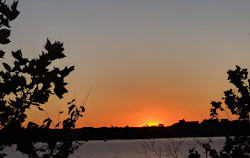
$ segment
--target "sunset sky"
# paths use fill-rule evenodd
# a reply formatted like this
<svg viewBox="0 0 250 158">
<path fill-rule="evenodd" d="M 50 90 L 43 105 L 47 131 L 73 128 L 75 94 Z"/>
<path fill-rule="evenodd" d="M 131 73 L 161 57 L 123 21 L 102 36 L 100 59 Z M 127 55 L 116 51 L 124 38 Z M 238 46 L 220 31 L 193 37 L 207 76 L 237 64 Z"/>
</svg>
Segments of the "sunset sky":
<svg viewBox="0 0 250 158">
<path fill-rule="evenodd" d="M 69 93 L 64 95 L 64 99 L 60 100 L 56 97 L 52 97 L 44 107 L 53 120 L 57 120 L 57 111 L 66 109 L 66 103 L 76 97 L 78 106 L 91 88 L 92 91 L 86 103 L 84 117 L 79 120 L 77 127 L 90 127 L 117 126 L 122 127 L 127 126 L 142 126 L 148 123 L 162 123 L 168 126 L 184 118 L 189 121 L 196 120 L 200 121 L 209 118 L 210 101 L 219 100 L 223 95 L 223 91 L 229 87 L 226 72 L 230 69 L 234 69 L 236 64 L 244 68 L 250 68 L 250 0 L 245 0 L 20 0 L 19 9 L 21 13 L 19 17 L 11 23 L 12 28 L 11 41 L 9 45 L 4 46 L 4 50 L 15 50 L 22 49 L 23 55 L 30 58 L 37 57 L 43 50 L 47 37 L 52 41 L 63 41 L 65 50 L 66 58 L 54 64 L 60 67 L 71 65 L 75 65 L 75 70 L 67 78 Z M 29 120 L 41 124 L 46 115 L 34 108 L 28 112 Z M 7 53 L 5 61 L 11 61 L 11 53 Z"/>
</svg>

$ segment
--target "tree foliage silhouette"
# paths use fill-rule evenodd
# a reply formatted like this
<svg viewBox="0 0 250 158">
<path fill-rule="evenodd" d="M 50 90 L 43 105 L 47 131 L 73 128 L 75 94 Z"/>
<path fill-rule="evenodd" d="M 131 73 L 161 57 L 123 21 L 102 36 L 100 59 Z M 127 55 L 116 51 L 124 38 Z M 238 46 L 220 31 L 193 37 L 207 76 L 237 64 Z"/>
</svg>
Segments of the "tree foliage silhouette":
<svg viewBox="0 0 250 158">
<path fill-rule="evenodd" d="M 248 79 L 248 73 L 247 69 L 242 69 L 238 66 L 236 64 L 236 69 L 234 70 L 230 70 L 226 73 L 228 73 L 228 79 L 236 88 L 236 92 L 232 89 L 226 90 L 224 93 L 225 97 L 223 99 L 225 104 L 230 111 L 233 115 L 237 115 L 239 120 L 249 120 L 250 106 L 250 79 Z M 223 102 L 218 102 L 212 101 L 211 104 L 212 104 L 211 113 L 210 115 L 214 117 L 217 116 L 217 111 L 218 109 L 222 111 L 226 110 L 221 106 Z"/>
<path fill-rule="evenodd" d="M 17 9 L 18 1 L 14 1 L 11 6 L 9 6 L 4 2 L 1 1 L 3 0 L 0 0 L 0 44 L 7 44 L 11 41 L 9 39 L 10 33 L 10 27 L 9 22 L 13 20 L 19 15 L 19 11 Z M 0 58 L 2 58 L 4 56 L 5 52 L 1 50 L 0 51 Z"/>
<path fill-rule="evenodd" d="M 238 116 L 238 121 L 247 121 L 249 124 L 250 102 L 250 79 L 248 79 L 248 73 L 247 69 L 242 69 L 236 65 L 236 70 L 229 70 L 227 73 L 229 82 L 235 86 L 236 90 L 231 89 L 224 91 L 224 96 L 223 98 L 226 108 L 230 110 L 231 114 Z M 206 158 L 208 153 L 212 158 L 248 158 L 250 155 L 250 136 L 242 136 L 237 135 L 233 136 L 227 136 L 225 143 L 222 150 L 218 152 L 210 146 L 211 141 L 202 145 L 206 152 Z M 211 101 L 212 107 L 210 111 L 210 115 L 215 119 L 218 115 L 217 110 L 226 112 L 226 109 L 222 107 L 222 102 Z M 195 150 L 191 148 L 189 158 L 197 158 L 201 155 Z"/>
<path fill-rule="evenodd" d="M 15 51 L 12 52 L 12 55 L 15 59 L 13 67 L 3 62 L 3 65 L 6 71 L 0 71 L 1 81 L 0 83 L 1 111 L 0 117 L 1 121 L 0 128 L 19 128 L 24 121 L 26 117 L 25 111 L 32 106 L 37 106 L 39 110 L 42 110 L 41 105 L 46 103 L 48 99 L 51 94 L 56 94 L 60 98 L 62 98 L 62 95 L 67 92 L 65 85 L 68 85 L 64 81 L 64 79 L 70 72 L 74 70 L 73 66 L 65 68 L 61 70 L 55 66 L 51 71 L 48 67 L 54 60 L 64 58 L 65 56 L 63 52 L 63 46 L 60 42 L 56 42 L 52 44 L 48 39 L 45 48 L 48 51 L 41 54 L 38 58 L 32 59 L 23 58 L 21 50 Z"/>
<path fill-rule="evenodd" d="M 4 136 L 5 140 L 1 140 L 0 149 L 1 150 L 7 145 L 17 144 L 17 150 L 18 150 L 26 154 L 30 157 L 67 157 L 78 147 L 79 143 L 73 143 L 72 138 L 64 139 L 56 137 L 53 138 L 49 137 L 44 138 L 46 145 L 42 147 L 36 146 L 37 139 L 25 134 L 24 130 L 37 130 L 44 132 L 48 131 L 51 125 L 52 121 L 49 117 L 44 120 L 41 126 L 33 122 L 29 122 L 26 129 L 24 128 L 22 124 L 27 117 L 26 110 L 33 106 L 38 108 L 42 112 L 46 112 L 42 107 L 42 105 L 48 102 L 49 97 L 52 95 L 56 95 L 59 99 L 63 98 L 63 95 L 69 91 L 64 87 L 68 84 L 63 80 L 74 70 L 74 66 L 66 67 L 62 69 L 55 67 L 51 68 L 51 64 L 55 61 L 66 57 L 64 53 L 63 43 L 57 41 L 52 44 L 49 39 L 44 46 L 45 50 L 39 57 L 31 59 L 25 58 L 21 50 L 12 51 L 12 55 L 14 59 L 13 64 L 8 64 L 2 61 L 3 69 L 0 73 L 0 131 Z M 19 11 L 17 9 L 18 1 L 14 1 L 10 6 L 4 1 L 0 0 L 0 44 L 8 44 L 10 41 L 9 37 L 11 32 L 9 22 L 15 19 L 19 15 Z M 76 122 L 85 110 L 83 105 L 77 107 L 74 100 L 68 103 L 68 118 L 61 122 L 59 122 L 53 127 L 58 127 L 61 123 L 64 130 L 64 134 L 66 134 L 75 127 Z M 0 50 L 0 58 L 4 58 L 5 52 L 6 51 Z M 6 155 L 4 154 L 0 154 L 0 158 Z M 60 111 L 58 115 L 64 112 Z"/>
</svg>

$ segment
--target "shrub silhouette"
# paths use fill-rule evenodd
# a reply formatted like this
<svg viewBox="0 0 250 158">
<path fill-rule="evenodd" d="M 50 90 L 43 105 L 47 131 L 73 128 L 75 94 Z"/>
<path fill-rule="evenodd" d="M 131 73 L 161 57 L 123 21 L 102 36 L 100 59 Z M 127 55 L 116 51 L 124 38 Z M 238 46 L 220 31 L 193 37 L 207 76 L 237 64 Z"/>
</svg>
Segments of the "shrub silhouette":
<svg viewBox="0 0 250 158">
<path fill-rule="evenodd" d="M 31 59 L 25 58 L 21 50 L 12 51 L 12 55 L 14 59 L 12 66 L 2 61 L 2 63 L 4 70 L 0 71 L 0 131 L 2 135 L 0 146 L 0 151 L 7 145 L 17 144 L 17 150 L 28 155 L 30 157 L 67 157 L 81 144 L 76 142 L 74 144 L 72 138 L 65 138 L 63 139 L 50 134 L 49 128 L 53 122 L 50 118 L 46 118 L 41 126 L 33 122 L 29 122 L 26 129 L 21 125 L 27 117 L 26 110 L 33 106 L 38 108 L 41 112 L 45 112 L 41 105 L 46 103 L 51 95 L 56 95 L 60 100 L 67 91 L 65 87 L 68 84 L 63 80 L 74 70 L 74 66 L 65 67 L 62 70 L 57 67 L 50 68 L 53 61 L 65 58 L 63 44 L 57 41 L 52 43 L 48 39 L 44 47 L 46 51 L 43 52 L 39 57 Z M 17 9 L 18 1 L 14 1 L 10 6 L 0 0 L 0 44 L 8 44 L 10 41 L 9 37 L 11 32 L 9 22 L 15 19 L 19 15 L 19 11 Z M 78 107 L 76 107 L 74 99 L 68 103 L 68 118 L 62 121 L 62 125 L 64 130 L 62 137 L 68 134 L 75 127 L 75 123 L 85 110 L 82 104 Z M 42 139 L 45 144 L 41 147 L 35 144 L 42 140 L 35 138 L 39 135 L 31 135 L 37 131 L 47 135 Z M 0 49 L 0 58 L 4 58 L 5 52 Z M 61 123 L 60 121 L 54 127 L 58 127 Z M 4 152 L 0 157 L 5 157 Z M 61 111 L 58 115 L 64 112 Z"/>
<path fill-rule="evenodd" d="M 250 104 L 250 79 L 248 79 L 248 73 L 247 69 L 242 69 L 236 65 L 236 70 L 229 70 L 227 73 L 229 82 L 233 84 L 236 88 L 236 90 L 231 89 L 224 91 L 224 95 L 223 99 L 227 109 L 229 109 L 232 115 L 238 116 L 238 121 L 245 121 L 249 122 Z M 213 158 L 248 158 L 250 155 L 250 136 L 244 135 L 246 136 L 233 135 L 235 136 L 227 136 L 225 143 L 222 150 L 218 152 L 214 149 L 211 149 L 210 142 L 201 145 L 205 149 L 206 157 L 209 155 Z M 226 112 L 226 109 L 222 107 L 222 102 L 211 101 L 212 107 L 210 111 L 210 115 L 214 118 L 218 116 L 217 110 Z M 201 156 L 194 148 L 189 151 L 189 158 L 197 158 Z"/>
</svg>

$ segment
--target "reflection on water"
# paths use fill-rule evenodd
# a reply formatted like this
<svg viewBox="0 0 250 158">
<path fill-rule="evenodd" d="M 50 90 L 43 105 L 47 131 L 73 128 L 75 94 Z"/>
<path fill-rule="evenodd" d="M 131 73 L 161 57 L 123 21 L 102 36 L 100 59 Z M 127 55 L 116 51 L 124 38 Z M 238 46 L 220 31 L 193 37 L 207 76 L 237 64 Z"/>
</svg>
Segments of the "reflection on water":
<svg viewBox="0 0 250 158">
<path fill-rule="evenodd" d="M 197 140 L 203 143 L 208 142 L 210 138 L 170 138 L 168 139 L 161 139 L 145 140 L 147 139 L 139 140 L 109 140 L 106 142 L 98 140 L 96 141 L 90 141 L 86 142 L 75 151 L 69 158 L 83 158 L 81 157 L 88 158 L 143 158 L 147 157 L 144 149 L 142 143 L 145 143 L 149 145 L 153 144 L 155 148 L 158 152 L 161 151 L 163 156 L 161 157 L 170 157 L 166 155 L 169 150 L 173 151 L 181 140 L 185 140 L 184 141 L 179 148 L 179 158 L 187 157 L 188 153 L 188 149 L 195 147 L 201 154 L 205 151 L 198 145 Z M 214 142 L 210 145 L 215 149 L 220 150 L 224 144 L 225 138 L 223 137 L 214 137 L 210 139 Z M 6 148 L 5 150 L 7 153 L 9 158 L 14 157 L 19 158 L 23 158 L 28 157 L 22 154 L 15 151 L 15 145 L 10 148 Z M 158 158 L 154 153 L 147 150 L 146 152 L 153 158 Z M 204 155 L 201 156 L 204 157 Z"/>
<path fill-rule="evenodd" d="M 111 141 L 106 141 L 108 142 L 100 141 L 90 141 L 81 146 L 71 157 L 74 158 L 84 157 L 91 158 L 142 158 L 146 157 L 144 149 L 142 147 L 141 143 L 145 142 L 150 144 L 150 140 L 113 140 Z M 173 138 L 169 139 L 155 139 L 154 142 L 154 146 L 158 149 L 162 150 L 163 151 L 163 155 L 165 154 L 166 156 L 167 149 L 168 147 L 168 149 L 172 147 L 177 144 L 181 140 L 183 140 L 183 138 Z M 200 146 L 198 144 L 194 138 L 185 138 L 184 141 L 180 147 L 180 152 L 179 157 L 187 157 L 188 153 L 188 149 L 195 147 L 196 147 L 198 151 L 202 151 L 200 153 L 204 152 Z M 210 139 L 214 142 L 210 145 L 213 147 L 220 150 L 222 147 L 224 143 L 225 139 L 224 137 L 215 137 Z M 202 143 L 208 142 L 210 140 L 207 138 L 195 138 Z M 152 155 L 149 156 L 153 157 L 157 158 L 158 157 L 151 152 L 147 153 Z"/>
</svg>

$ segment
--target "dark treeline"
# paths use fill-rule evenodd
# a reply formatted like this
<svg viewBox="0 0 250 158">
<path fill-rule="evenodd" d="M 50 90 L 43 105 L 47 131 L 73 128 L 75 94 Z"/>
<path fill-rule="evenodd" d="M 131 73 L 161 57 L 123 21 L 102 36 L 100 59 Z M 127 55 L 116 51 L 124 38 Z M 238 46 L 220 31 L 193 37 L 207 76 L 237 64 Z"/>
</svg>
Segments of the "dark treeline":
<svg viewBox="0 0 250 158">
<path fill-rule="evenodd" d="M 168 127 L 131 127 L 113 127 L 109 128 L 105 127 L 99 128 L 87 127 L 79 129 L 75 129 L 70 131 L 61 129 L 20 129 L 20 131 L 15 131 L 15 133 L 5 133 L 0 130 L 0 139 L 8 141 L 12 140 L 12 143 L 16 143 L 16 141 L 22 141 L 24 144 L 26 140 L 32 140 L 33 142 L 56 141 L 60 141 L 69 139 L 79 141 L 79 140 L 86 141 L 91 140 L 130 139 L 138 139 L 159 138 L 182 137 L 209 137 L 220 136 L 243 135 L 249 135 L 250 131 L 250 123 L 246 121 L 230 121 L 224 120 L 220 121 L 216 120 L 205 120 L 201 123 L 197 122 L 185 122 L 185 120 L 178 121 L 180 122 Z"/>
</svg>

